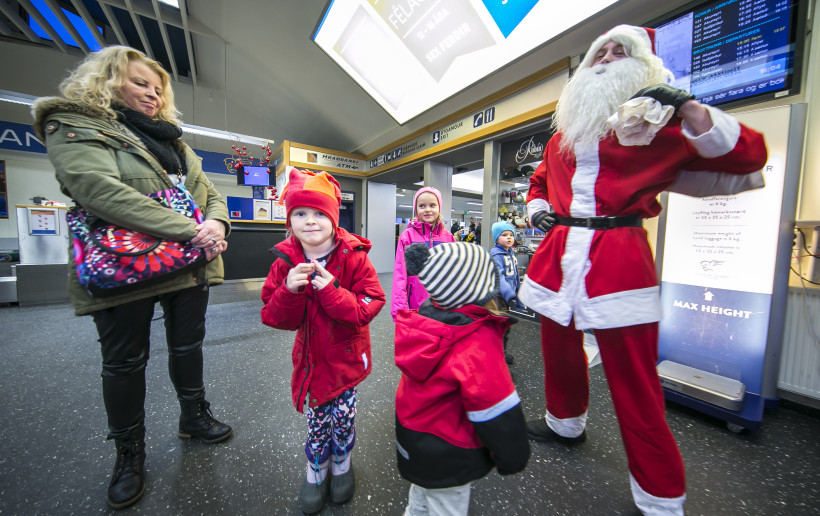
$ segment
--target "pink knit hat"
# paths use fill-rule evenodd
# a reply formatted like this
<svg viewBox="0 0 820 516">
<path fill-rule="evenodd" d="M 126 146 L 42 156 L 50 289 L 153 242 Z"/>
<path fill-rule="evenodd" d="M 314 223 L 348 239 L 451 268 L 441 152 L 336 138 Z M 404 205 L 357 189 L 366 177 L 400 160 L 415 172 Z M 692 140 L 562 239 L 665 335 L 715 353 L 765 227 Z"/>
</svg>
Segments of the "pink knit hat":
<svg viewBox="0 0 820 516">
<path fill-rule="evenodd" d="M 436 197 L 439 208 L 441 210 L 442 202 L 442 198 L 441 193 L 438 189 L 429 186 L 425 186 L 420 189 L 415 193 L 413 201 L 413 212 L 415 217 L 419 217 L 416 211 L 417 204 L 417 200 L 420 195 L 424 193 L 432 193 Z"/>
</svg>

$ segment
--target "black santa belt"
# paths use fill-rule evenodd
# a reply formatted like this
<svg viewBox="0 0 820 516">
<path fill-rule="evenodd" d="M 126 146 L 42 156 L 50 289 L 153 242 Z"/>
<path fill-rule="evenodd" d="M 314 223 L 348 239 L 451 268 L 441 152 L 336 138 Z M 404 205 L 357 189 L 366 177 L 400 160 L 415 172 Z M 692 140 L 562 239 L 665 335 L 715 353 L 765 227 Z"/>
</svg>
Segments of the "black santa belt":
<svg viewBox="0 0 820 516">
<path fill-rule="evenodd" d="M 598 217 L 581 218 L 556 216 L 556 224 L 565 226 L 582 227 L 595 230 L 603 230 L 624 227 L 642 227 L 642 218 L 634 215 L 630 216 Z"/>
</svg>

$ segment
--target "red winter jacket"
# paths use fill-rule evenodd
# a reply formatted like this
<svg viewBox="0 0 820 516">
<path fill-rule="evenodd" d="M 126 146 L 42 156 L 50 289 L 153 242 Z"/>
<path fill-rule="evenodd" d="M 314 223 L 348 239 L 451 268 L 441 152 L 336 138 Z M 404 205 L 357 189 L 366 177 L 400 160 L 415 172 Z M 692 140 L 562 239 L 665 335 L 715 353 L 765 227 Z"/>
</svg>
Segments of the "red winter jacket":
<svg viewBox="0 0 820 516">
<path fill-rule="evenodd" d="M 443 488 L 457 486 L 483 477 L 495 466 L 501 474 L 512 474 L 524 469 L 530 454 L 524 418 L 519 398 L 504 359 L 503 336 L 511 324 L 509 317 L 495 316 L 482 307 L 471 305 L 452 310 L 441 310 L 427 299 L 417 311 L 399 310 L 396 323 L 395 360 L 402 374 L 396 395 L 396 427 L 399 471 L 404 478 L 425 488 Z"/>
<path fill-rule="evenodd" d="M 289 270 L 297 264 L 306 262 L 300 243 L 293 235 L 270 250 L 277 258 L 272 265 L 261 294 L 264 305 L 261 311 L 262 323 L 278 329 L 297 331 L 292 354 L 293 371 L 291 382 L 293 403 L 298 412 L 303 412 L 306 395 L 310 393 L 309 406 L 313 407 L 326 403 L 363 380 L 370 372 L 372 367 L 369 323 L 378 313 L 385 303 L 385 295 L 374 269 L 367 256 L 371 243 L 365 238 L 349 233 L 342 228 L 337 228 L 336 246 L 325 267 L 337 280 L 317 292 L 311 287 L 295 293 L 287 289 L 285 280 Z"/>
</svg>

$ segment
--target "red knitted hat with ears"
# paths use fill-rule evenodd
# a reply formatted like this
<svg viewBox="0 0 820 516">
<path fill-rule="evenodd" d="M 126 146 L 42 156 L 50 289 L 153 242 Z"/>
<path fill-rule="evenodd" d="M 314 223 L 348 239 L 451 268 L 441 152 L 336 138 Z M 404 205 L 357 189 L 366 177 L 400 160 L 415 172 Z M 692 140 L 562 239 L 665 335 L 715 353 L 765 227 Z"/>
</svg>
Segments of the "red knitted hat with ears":
<svg viewBox="0 0 820 516">
<path fill-rule="evenodd" d="M 298 207 L 309 207 L 320 211 L 329 217 L 333 223 L 334 231 L 337 227 L 339 220 L 339 208 L 341 204 L 341 195 L 340 186 L 336 179 L 326 172 L 322 171 L 317 173 L 307 170 L 302 171 L 294 168 L 289 172 L 289 179 L 280 198 L 280 204 L 284 202 L 287 212 L 287 227 L 290 227 L 290 218 L 292 210 Z"/>
<path fill-rule="evenodd" d="M 655 37 L 655 30 L 651 28 L 641 27 L 623 24 L 614 27 L 605 33 L 599 36 L 590 46 L 580 66 L 587 68 L 591 66 L 596 53 L 610 40 L 620 43 L 626 47 L 630 57 L 644 58 L 645 59 L 649 56 L 656 56 Z"/>
</svg>

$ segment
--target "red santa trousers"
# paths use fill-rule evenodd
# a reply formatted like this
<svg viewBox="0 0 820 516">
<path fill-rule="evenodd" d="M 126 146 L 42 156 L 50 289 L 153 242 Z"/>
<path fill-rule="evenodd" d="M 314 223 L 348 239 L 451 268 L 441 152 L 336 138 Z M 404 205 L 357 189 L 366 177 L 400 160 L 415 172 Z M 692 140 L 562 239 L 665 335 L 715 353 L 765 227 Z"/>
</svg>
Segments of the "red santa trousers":
<svg viewBox="0 0 820 516">
<path fill-rule="evenodd" d="M 664 398 L 656 368 L 658 357 L 658 323 L 648 323 L 618 328 L 595 330 L 602 363 L 609 387 L 628 460 L 630 472 L 641 488 L 650 495 L 663 498 L 676 498 L 685 494 L 685 477 L 683 461 L 675 440 L 666 422 Z M 573 320 L 567 328 L 542 315 L 541 343 L 544 362 L 546 407 L 550 414 L 558 419 L 576 418 L 586 413 L 589 402 L 589 380 L 587 363 L 583 348 L 583 332 L 575 329 Z"/>
</svg>

